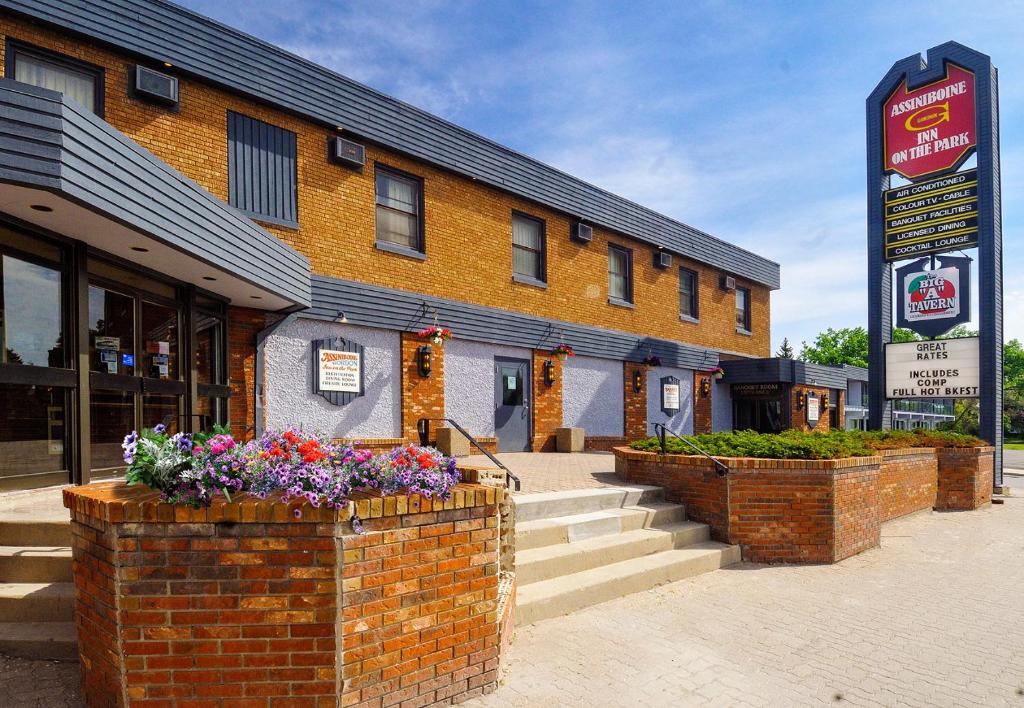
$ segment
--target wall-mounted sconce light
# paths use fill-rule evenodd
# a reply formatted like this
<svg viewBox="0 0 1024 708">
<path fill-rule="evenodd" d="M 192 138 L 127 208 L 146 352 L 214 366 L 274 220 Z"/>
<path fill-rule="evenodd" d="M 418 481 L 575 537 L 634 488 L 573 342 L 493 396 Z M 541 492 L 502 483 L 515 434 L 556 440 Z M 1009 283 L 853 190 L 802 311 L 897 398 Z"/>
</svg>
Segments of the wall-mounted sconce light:
<svg viewBox="0 0 1024 708">
<path fill-rule="evenodd" d="M 632 385 L 634 393 L 640 393 L 642 389 L 643 379 L 643 371 L 639 368 L 634 368 L 632 376 Z"/>
<path fill-rule="evenodd" d="M 546 359 L 543 365 L 543 379 L 546 386 L 553 386 L 556 381 L 555 365 L 552 359 Z"/>
<path fill-rule="evenodd" d="M 801 411 L 805 407 L 808 393 L 803 392 L 798 395 L 796 403 L 797 403 L 797 409 Z"/>
<path fill-rule="evenodd" d="M 349 323 L 346 314 L 343 310 L 339 310 L 335 317 L 335 322 L 345 324 Z"/>
<path fill-rule="evenodd" d="M 700 383 L 700 393 L 702 398 L 706 398 L 710 395 L 711 389 L 711 382 L 709 377 L 702 377 Z"/>
<path fill-rule="evenodd" d="M 829 404 L 829 397 L 828 393 L 823 393 L 821 396 L 821 408 L 828 408 Z"/>
<path fill-rule="evenodd" d="M 416 355 L 417 367 L 419 375 L 425 378 L 431 376 L 432 356 L 432 352 L 430 346 L 424 345 L 417 348 Z"/>
</svg>

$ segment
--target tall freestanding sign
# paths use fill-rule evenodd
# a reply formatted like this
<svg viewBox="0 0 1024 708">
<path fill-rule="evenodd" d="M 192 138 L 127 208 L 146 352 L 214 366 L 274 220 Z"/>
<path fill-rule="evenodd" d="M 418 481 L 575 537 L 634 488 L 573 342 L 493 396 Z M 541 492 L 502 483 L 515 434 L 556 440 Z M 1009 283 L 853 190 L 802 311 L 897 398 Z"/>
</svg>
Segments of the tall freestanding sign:
<svg viewBox="0 0 1024 708">
<path fill-rule="evenodd" d="M 888 428 L 891 422 L 891 399 L 913 397 L 979 399 L 981 436 L 996 446 L 995 484 L 1002 485 L 1002 258 L 997 71 L 988 56 L 951 41 L 928 50 L 926 62 L 917 54 L 895 63 L 867 100 L 868 255 L 869 269 L 869 423 L 872 428 Z M 948 256 L 935 263 L 935 255 L 977 249 L 979 308 L 978 339 L 953 344 L 891 345 L 893 305 L 893 262 L 917 261 L 899 268 L 900 321 L 928 336 L 940 336 L 970 312 L 965 290 L 969 290 L 971 261 Z M 977 165 L 963 169 L 973 155 Z"/>
</svg>

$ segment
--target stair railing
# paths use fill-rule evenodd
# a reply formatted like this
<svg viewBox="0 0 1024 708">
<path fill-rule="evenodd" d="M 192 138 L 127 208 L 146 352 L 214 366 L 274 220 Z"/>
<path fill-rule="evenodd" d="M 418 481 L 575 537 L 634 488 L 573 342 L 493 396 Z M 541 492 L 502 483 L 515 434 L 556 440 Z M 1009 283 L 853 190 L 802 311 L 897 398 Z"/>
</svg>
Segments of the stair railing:
<svg viewBox="0 0 1024 708">
<path fill-rule="evenodd" d="M 691 441 L 670 430 L 663 423 L 654 423 L 654 429 L 657 436 L 662 454 L 668 454 L 666 442 L 666 436 L 671 435 L 680 441 L 700 455 L 711 461 L 715 466 L 717 474 L 723 477 L 727 475 L 729 471 L 729 467 L 724 463 L 706 452 Z"/>
<path fill-rule="evenodd" d="M 516 491 L 520 491 L 521 487 L 520 479 L 504 464 L 485 448 L 467 431 L 455 421 L 450 418 L 420 418 L 417 424 L 417 431 L 419 435 L 421 445 L 428 446 L 430 435 L 430 420 L 441 421 L 450 425 L 467 438 L 470 443 L 493 463 L 505 473 L 507 485 Z"/>
</svg>

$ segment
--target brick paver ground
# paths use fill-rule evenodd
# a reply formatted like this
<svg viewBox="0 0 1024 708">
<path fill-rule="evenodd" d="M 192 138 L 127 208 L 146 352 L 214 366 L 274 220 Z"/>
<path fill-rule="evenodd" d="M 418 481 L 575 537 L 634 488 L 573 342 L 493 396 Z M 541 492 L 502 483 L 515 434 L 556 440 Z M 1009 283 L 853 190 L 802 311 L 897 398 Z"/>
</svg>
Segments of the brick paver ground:
<svg viewBox="0 0 1024 708">
<path fill-rule="evenodd" d="M 973 513 L 921 513 L 883 526 L 883 546 L 832 566 L 763 566 L 743 564 L 586 609 L 569 616 L 518 628 L 512 650 L 510 675 L 497 692 L 469 704 L 475 706 L 636 706 L 741 705 L 1024 706 L 1024 497 Z"/>
<path fill-rule="evenodd" d="M 612 453 L 595 452 L 591 453 L 499 453 L 497 458 L 521 479 L 521 493 L 561 491 L 623 484 L 614 472 L 615 462 Z M 474 455 L 465 458 L 466 462 L 487 466 L 494 466 L 484 455 Z"/>
</svg>

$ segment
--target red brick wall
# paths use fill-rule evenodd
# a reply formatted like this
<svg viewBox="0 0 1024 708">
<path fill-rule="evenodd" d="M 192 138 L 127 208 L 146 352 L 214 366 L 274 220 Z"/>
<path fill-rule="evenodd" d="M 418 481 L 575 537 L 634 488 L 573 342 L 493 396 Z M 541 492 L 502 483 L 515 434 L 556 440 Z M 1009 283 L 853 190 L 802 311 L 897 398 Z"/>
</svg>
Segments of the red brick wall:
<svg viewBox="0 0 1024 708">
<path fill-rule="evenodd" d="M 585 436 L 584 447 L 585 451 L 594 452 L 610 452 L 617 447 L 627 444 L 631 440 L 621 436 L 588 436 Z"/>
<path fill-rule="evenodd" d="M 694 434 L 712 433 L 713 429 L 713 387 L 711 375 L 705 372 L 695 371 L 693 375 L 693 391 L 694 401 L 693 424 Z M 708 385 L 708 392 L 705 397 L 702 393 L 702 384 L 706 380 Z"/>
<path fill-rule="evenodd" d="M 719 478 L 713 465 L 702 457 L 679 455 L 659 455 L 626 449 L 616 449 L 616 471 L 628 481 L 663 486 L 669 500 L 684 503 L 688 518 L 709 524 L 714 539 L 740 545 L 744 560 L 762 562 L 831 563 L 880 544 L 880 520 L 877 485 L 880 457 L 800 461 L 723 458 L 730 468 L 728 476 Z"/>
<path fill-rule="evenodd" d="M 419 338 L 415 333 L 403 332 L 401 336 L 402 416 L 402 434 L 407 441 L 418 442 L 417 422 L 421 418 L 440 418 L 445 416 L 444 399 L 444 347 L 430 344 Z M 420 376 L 417 361 L 417 349 L 423 345 L 430 346 L 432 353 L 431 373 L 429 377 Z M 443 423 L 438 420 L 431 420 L 431 432 Z"/>
<path fill-rule="evenodd" d="M 919 511 L 933 508 L 936 502 L 938 461 L 934 449 L 930 448 L 887 450 L 880 453 L 883 458 L 879 476 L 878 489 L 881 508 L 881 521 L 886 521 Z"/>
<path fill-rule="evenodd" d="M 229 419 L 233 435 L 237 438 L 243 440 L 250 438 L 255 426 L 255 358 L 257 334 L 267 326 L 265 312 L 246 308 L 228 307 L 228 372 L 232 393 L 229 403 Z"/>
<path fill-rule="evenodd" d="M 937 449 L 938 465 L 937 497 L 935 508 L 941 510 L 971 510 L 991 502 L 993 489 L 994 448 L 941 448 Z"/>
<path fill-rule="evenodd" d="M 627 442 L 647 437 L 647 398 L 648 394 L 647 367 L 642 364 L 631 362 L 624 362 L 623 366 L 624 416 L 624 436 Z M 642 384 L 639 392 L 635 392 L 633 386 L 633 376 L 636 371 L 640 372 Z"/>
<path fill-rule="evenodd" d="M 498 613 L 498 508 L 503 490 L 462 484 L 447 503 L 414 497 L 360 497 L 356 505 L 367 533 L 356 536 L 348 522 L 330 510 L 237 497 L 230 505 L 220 500 L 208 509 L 193 510 L 159 503 L 156 493 L 122 486 L 92 485 L 65 490 L 65 504 L 71 508 L 84 692 L 89 706 L 329 706 L 413 701 L 416 706 L 461 700 L 494 689 L 499 661 Z"/>
<path fill-rule="evenodd" d="M 532 403 L 533 431 L 532 452 L 552 452 L 556 450 L 556 429 L 562 427 L 563 419 L 563 366 L 559 357 L 551 355 L 549 351 L 534 350 L 532 357 L 533 399 Z M 554 365 L 554 383 L 549 387 L 544 381 L 544 362 L 551 360 Z"/>
</svg>

